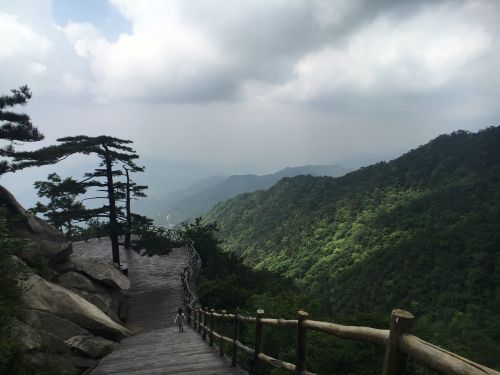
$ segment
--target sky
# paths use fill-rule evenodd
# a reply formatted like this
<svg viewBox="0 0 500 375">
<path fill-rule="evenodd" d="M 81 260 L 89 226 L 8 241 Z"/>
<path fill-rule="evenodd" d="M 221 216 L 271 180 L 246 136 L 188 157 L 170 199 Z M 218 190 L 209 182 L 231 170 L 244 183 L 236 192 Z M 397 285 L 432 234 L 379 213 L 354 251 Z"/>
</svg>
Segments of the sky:
<svg viewBox="0 0 500 375">
<path fill-rule="evenodd" d="M 139 154 L 152 158 L 195 163 L 231 173 L 269 173 L 286 166 L 341 163 L 366 158 L 394 156 L 425 143 L 440 134 L 462 129 L 474 131 L 490 126 L 500 125 L 500 23 L 500 1 L 280 0 L 0 0 L 0 87 L 3 94 L 26 83 L 34 93 L 32 99 L 24 109 L 47 138 L 38 145 L 50 144 L 60 137 L 79 134 L 96 135 L 105 134 L 133 140 Z"/>
</svg>

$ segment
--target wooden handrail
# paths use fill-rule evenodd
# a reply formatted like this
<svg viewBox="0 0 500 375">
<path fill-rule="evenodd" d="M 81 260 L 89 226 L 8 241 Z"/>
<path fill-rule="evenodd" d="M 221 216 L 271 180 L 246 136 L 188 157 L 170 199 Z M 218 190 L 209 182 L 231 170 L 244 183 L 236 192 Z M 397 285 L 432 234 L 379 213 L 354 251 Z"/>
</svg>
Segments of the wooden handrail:
<svg viewBox="0 0 500 375">
<path fill-rule="evenodd" d="M 328 322 L 308 320 L 303 324 L 306 328 L 321 332 L 327 333 L 340 338 L 373 343 L 385 347 L 389 334 L 389 330 L 375 329 L 376 328 L 357 326 L 346 326 Z"/>
<path fill-rule="evenodd" d="M 306 370 L 306 354 L 307 330 L 317 331 L 344 339 L 366 342 L 386 348 L 384 363 L 383 375 L 397 375 L 405 371 L 407 356 L 424 366 L 443 374 L 458 375 L 500 375 L 500 372 L 479 364 L 427 342 L 409 333 L 414 319 L 412 314 L 403 310 L 394 310 L 391 314 L 391 325 L 389 330 L 358 326 L 348 326 L 327 322 L 310 320 L 306 312 L 298 311 L 298 320 L 288 320 L 263 317 L 264 311 L 258 309 L 256 317 L 242 316 L 237 309 L 234 315 L 223 310 L 219 313 L 212 309 L 197 307 L 198 303 L 195 295 L 189 285 L 193 275 L 198 271 L 202 261 L 193 246 L 189 253 L 194 259 L 181 275 L 188 316 L 188 323 L 192 322 L 205 339 L 207 332 L 212 346 L 215 338 L 219 344 L 219 352 L 223 355 L 222 346 L 224 342 L 232 345 L 232 367 L 237 365 L 236 351 L 241 351 L 253 357 L 254 361 L 252 368 L 257 374 L 261 363 L 284 369 L 296 374 L 307 375 L 316 375 Z M 297 330 L 297 349 L 296 364 L 289 363 L 269 356 L 262 352 L 263 326 L 293 328 Z M 255 350 L 241 343 L 239 336 L 241 323 L 247 323 L 254 324 L 256 328 L 255 339 Z M 225 322 L 233 322 L 233 337 L 224 336 Z M 219 333 L 214 330 L 214 319 L 222 322 L 223 332 Z"/>
</svg>

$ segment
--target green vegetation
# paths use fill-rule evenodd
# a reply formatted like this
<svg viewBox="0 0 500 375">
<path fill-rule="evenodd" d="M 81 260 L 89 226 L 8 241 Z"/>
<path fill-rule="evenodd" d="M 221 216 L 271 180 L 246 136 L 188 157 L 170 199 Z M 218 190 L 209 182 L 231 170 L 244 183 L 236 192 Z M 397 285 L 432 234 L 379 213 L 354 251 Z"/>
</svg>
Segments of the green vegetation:
<svg viewBox="0 0 500 375">
<path fill-rule="evenodd" d="M 2 286 L 0 289 L 0 373 L 13 373 L 12 370 L 21 357 L 20 353 L 17 349 L 14 341 L 11 337 L 11 324 L 12 320 L 18 313 L 21 306 L 20 289 L 18 283 L 19 278 L 22 277 L 22 271 L 18 263 L 11 257 L 21 250 L 23 241 L 12 237 L 7 227 L 4 211 L 0 209 L 0 284 Z"/>
<path fill-rule="evenodd" d="M 218 205 L 207 218 L 218 222 L 225 252 L 242 257 L 245 264 L 260 272 L 268 271 L 293 280 L 310 301 L 317 301 L 324 311 L 327 319 L 345 323 L 355 320 L 360 324 L 376 326 L 385 321 L 394 307 L 406 309 L 417 315 L 416 334 L 427 340 L 491 367 L 500 368 L 500 174 L 500 127 L 483 130 L 475 134 L 462 131 L 440 137 L 388 163 L 380 163 L 337 178 L 302 176 L 284 179 L 268 190 L 243 195 Z M 290 313 L 307 305 L 288 301 L 289 285 L 282 288 L 276 282 L 276 288 L 269 291 L 267 299 L 260 299 L 260 306 L 271 313 L 282 300 Z M 267 288 L 258 287 L 256 294 L 250 290 L 244 300 L 259 300 Z M 225 280 L 227 273 L 222 271 L 217 279 L 224 285 L 239 289 L 239 284 Z M 311 316 L 318 318 L 316 311 Z"/>
<path fill-rule="evenodd" d="M 57 173 L 52 173 L 47 176 L 47 181 L 37 181 L 33 184 L 38 191 L 37 193 L 40 198 L 46 198 L 48 203 L 37 202 L 35 207 L 30 210 L 33 214 L 43 214 L 46 218 L 48 222 L 57 228 L 67 236 L 71 238 L 74 234 L 75 228 L 77 232 L 79 227 L 75 227 L 75 222 L 85 221 L 87 216 L 85 207 L 82 202 L 76 201 L 76 196 L 86 193 L 86 186 L 71 178 L 62 179 Z"/>
<path fill-rule="evenodd" d="M 11 90 L 11 95 L 0 95 L 0 139 L 8 143 L 0 147 L 0 156 L 5 159 L 0 160 L 0 175 L 13 170 L 19 169 L 18 163 L 12 163 L 12 157 L 18 161 L 22 161 L 26 159 L 19 158 L 19 154 L 14 147 L 22 142 L 34 142 L 42 140 L 44 137 L 32 123 L 28 114 L 13 112 L 8 109 L 17 105 L 24 106 L 33 95 L 27 86 L 22 86 L 17 89 Z"/>
<path fill-rule="evenodd" d="M 324 320 L 331 319 L 320 300 L 302 290 L 294 281 L 265 270 L 254 270 L 242 263 L 234 253 L 226 253 L 221 250 L 219 241 L 216 236 L 218 229 L 216 223 L 202 223 L 198 218 L 193 224 L 185 225 L 182 231 L 182 235 L 193 240 L 202 260 L 202 268 L 196 279 L 197 293 L 203 306 L 234 312 L 238 306 L 242 315 L 255 316 L 257 308 L 264 308 L 267 316 L 295 319 L 297 310 L 301 308 L 309 312 L 314 319 Z M 309 353 L 308 368 L 320 374 L 373 374 L 374 369 L 382 369 L 383 351 L 367 344 L 343 341 L 321 334 L 310 332 L 308 340 Z M 293 363 L 295 354 L 295 342 L 296 331 L 283 328 L 273 328 L 267 327 L 264 331 L 264 350 L 266 354 Z M 387 317 L 380 317 L 373 314 L 362 314 L 358 313 L 350 316 L 344 323 L 358 325 L 370 321 L 374 327 L 387 327 Z M 242 342 L 251 347 L 254 345 L 254 325 L 242 325 Z M 246 368 L 251 366 L 252 358 L 242 353 L 239 357 L 239 364 Z M 283 374 L 287 372 L 264 367 L 264 374 Z"/>
<path fill-rule="evenodd" d="M 349 170 L 337 165 L 308 165 L 297 167 L 288 167 L 272 174 L 262 175 L 249 174 L 247 175 L 234 175 L 227 177 L 216 176 L 201 182 L 191 188 L 178 193 L 176 198 L 167 203 L 163 202 L 154 208 L 156 214 L 158 209 L 169 214 L 169 220 L 172 224 L 176 224 L 191 218 L 206 214 L 219 202 L 235 197 L 240 194 L 268 188 L 284 177 L 291 177 L 299 175 L 328 176 L 334 177 L 343 175 L 349 171 Z"/>
</svg>

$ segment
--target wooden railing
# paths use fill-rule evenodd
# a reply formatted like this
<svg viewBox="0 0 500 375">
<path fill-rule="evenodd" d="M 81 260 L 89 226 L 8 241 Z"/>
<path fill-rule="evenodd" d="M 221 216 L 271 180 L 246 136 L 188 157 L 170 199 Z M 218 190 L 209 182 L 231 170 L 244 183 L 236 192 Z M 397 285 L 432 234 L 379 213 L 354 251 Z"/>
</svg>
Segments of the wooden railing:
<svg viewBox="0 0 500 375">
<path fill-rule="evenodd" d="M 385 348 L 385 355 L 382 375 L 397 375 L 406 373 L 406 366 L 408 357 L 423 365 L 440 373 L 454 375 L 500 375 L 500 373 L 436 346 L 410 334 L 415 319 L 413 315 L 407 311 L 396 309 L 392 311 L 389 330 L 377 329 L 368 327 L 348 326 L 327 322 L 311 320 L 307 312 L 303 311 L 298 311 L 296 320 L 289 320 L 270 318 L 266 318 L 264 310 L 257 310 L 255 318 L 241 315 L 237 309 L 233 315 L 225 310 L 218 312 L 207 307 L 202 308 L 197 300 L 192 287 L 193 276 L 199 268 L 197 260 L 193 265 L 185 268 L 181 278 L 184 291 L 188 321 L 195 331 L 199 332 L 204 340 L 208 339 L 210 347 L 217 340 L 220 356 L 224 355 L 224 343 L 230 344 L 231 365 L 236 367 L 238 351 L 245 353 L 254 358 L 249 373 L 254 374 L 259 374 L 263 363 L 274 367 L 285 369 L 295 374 L 308 375 L 316 375 L 306 370 L 307 354 L 307 336 L 308 330 L 321 332 L 344 339 L 366 342 Z M 282 327 L 296 330 L 297 334 L 295 363 L 290 363 L 269 356 L 263 353 L 263 326 Z M 240 323 L 249 323 L 255 325 L 255 332 L 254 349 L 244 345 L 240 340 Z M 193 247 L 191 251 L 193 258 L 199 259 L 199 255 Z M 220 332 L 215 331 L 215 320 L 219 320 Z M 232 333 L 227 332 L 232 325 Z"/>
</svg>

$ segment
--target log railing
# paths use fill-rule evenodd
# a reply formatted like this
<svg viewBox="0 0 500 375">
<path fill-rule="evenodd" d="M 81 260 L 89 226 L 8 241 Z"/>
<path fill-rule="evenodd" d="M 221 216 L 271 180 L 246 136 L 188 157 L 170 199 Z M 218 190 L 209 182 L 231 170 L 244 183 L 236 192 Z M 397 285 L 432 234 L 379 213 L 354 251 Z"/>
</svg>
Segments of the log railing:
<svg viewBox="0 0 500 375">
<path fill-rule="evenodd" d="M 193 266 L 186 267 L 181 277 L 185 297 L 188 323 L 193 325 L 194 330 L 199 332 L 205 341 L 208 335 L 209 345 L 213 347 L 214 341 L 218 345 L 220 356 L 224 355 L 224 342 L 230 345 L 231 365 L 236 366 L 239 352 L 246 353 L 254 359 L 249 372 L 253 374 L 259 374 L 262 364 L 284 369 L 296 374 L 307 375 L 316 375 L 306 370 L 307 352 L 307 330 L 317 331 L 343 339 L 367 342 L 385 348 L 384 364 L 382 371 L 382 375 L 398 375 L 406 373 L 406 366 L 408 357 L 424 366 L 443 374 L 458 375 L 500 375 L 499 372 L 442 349 L 415 336 L 410 333 L 415 317 L 407 311 L 396 309 L 391 312 L 390 330 L 386 330 L 357 326 L 348 326 L 327 322 L 311 320 L 307 312 L 298 311 L 296 320 L 289 320 L 270 318 L 266 318 L 264 310 L 257 310 L 255 318 L 241 315 L 237 309 L 233 315 L 224 310 L 218 312 L 207 307 L 201 308 L 189 283 L 193 275 L 199 268 L 196 261 Z M 295 363 L 290 363 L 269 356 L 263 353 L 263 326 L 282 327 L 296 330 L 297 334 Z M 241 323 L 247 323 L 255 325 L 255 339 L 253 349 L 245 345 L 240 341 L 240 329 Z M 220 324 L 221 332 L 217 332 L 214 328 L 216 319 Z M 232 325 L 231 337 L 225 335 L 230 333 L 230 329 Z M 194 256 L 199 259 L 197 252 Z"/>
</svg>

